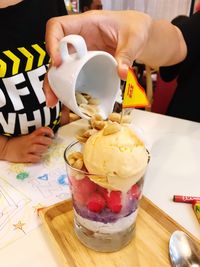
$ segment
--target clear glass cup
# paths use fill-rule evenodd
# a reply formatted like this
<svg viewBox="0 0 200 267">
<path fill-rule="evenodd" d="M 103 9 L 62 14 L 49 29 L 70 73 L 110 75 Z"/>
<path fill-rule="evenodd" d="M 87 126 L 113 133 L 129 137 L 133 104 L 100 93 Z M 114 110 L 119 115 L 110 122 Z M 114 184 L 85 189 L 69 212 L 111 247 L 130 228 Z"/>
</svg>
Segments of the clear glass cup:
<svg viewBox="0 0 200 267">
<path fill-rule="evenodd" d="M 127 192 L 110 190 L 99 185 L 93 182 L 95 176 L 104 177 L 101 175 L 96 175 L 71 167 L 67 159 L 69 154 L 76 151 L 81 151 L 81 145 L 78 141 L 69 145 L 65 150 L 64 155 L 71 193 L 72 197 L 74 214 L 74 226 L 75 232 L 79 240 L 86 246 L 94 250 L 102 252 L 110 252 L 119 250 L 128 244 L 134 236 L 136 220 L 139 204 L 141 198 L 144 179 L 144 176 L 139 179 L 137 183 L 133 184 Z"/>
</svg>

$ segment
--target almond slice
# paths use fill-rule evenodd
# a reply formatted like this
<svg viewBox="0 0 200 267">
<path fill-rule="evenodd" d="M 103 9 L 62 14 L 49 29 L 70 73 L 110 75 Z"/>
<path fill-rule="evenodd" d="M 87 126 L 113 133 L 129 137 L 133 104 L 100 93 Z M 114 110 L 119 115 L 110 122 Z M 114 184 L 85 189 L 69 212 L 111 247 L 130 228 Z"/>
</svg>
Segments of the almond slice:
<svg viewBox="0 0 200 267">
<path fill-rule="evenodd" d="M 76 152 L 78 151 L 74 152 L 73 152 L 68 155 L 68 160 L 75 159 L 75 160 L 79 159 L 83 159 L 83 156 L 81 152 Z"/>
<path fill-rule="evenodd" d="M 77 159 L 73 165 L 71 166 L 74 168 L 81 170 L 83 168 L 84 162 L 83 164 L 83 159 Z"/>
<path fill-rule="evenodd" d="M 120 131 L 121 127 L 120 124 L 119 124 L 115 122 L 111 122 L 113 123 L 108 123 L 104 129 L 103 130 L 103 135 L 108 135 L 113 134 Z"/>
<path fill-rule="evenodd" d="M 96 98 L 92 98 L 88 100 L 88 104 L 95 105 L 99 105 L 100 104 L 100 100 Z"/>
<path fill-rule="evenodd" d="M 106 122 L 104 121 L 94 121 L 93 124 L 93 128 L 96 128 L 94 129 L 100 130 L 104 128 L 106 124 Z"/>
<path fill-rule="evenodd" d="M 79 107 L 81 111 L 82 112 L 87 115 L 91 117 L 92 116 L 98 113 L 99 112 L 98 107 L 94 105 L 83 104 L 82 103 Z"/>
<path fill-rule="evenodd" d="M 89 129 L 85 131 L 82 136 L 84 138 L 88 138 L 92 135 L 96 133 L 98 131 L 95 129 Z"/>
<path fill-rule="evenodd" d="M 88 101 L 80 92 L 76 91 L 75 94 L 76 100 L 78 105 L 84 104 L 88 104 Z"/>
<path fill-rule="evenodd" d="M 114 113 L 112 113 L 108 116 L 108 120 L 111 120 L 109 121 L 120 123 L 121 119 L 121 114 L 113 112 Z"/>
</svg>

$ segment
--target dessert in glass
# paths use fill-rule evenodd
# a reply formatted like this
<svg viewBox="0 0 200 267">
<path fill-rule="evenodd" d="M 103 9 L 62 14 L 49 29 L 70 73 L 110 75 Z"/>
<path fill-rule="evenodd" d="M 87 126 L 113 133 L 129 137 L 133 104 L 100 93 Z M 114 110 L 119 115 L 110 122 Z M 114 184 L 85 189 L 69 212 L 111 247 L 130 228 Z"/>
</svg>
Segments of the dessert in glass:
<svg viewBox="0 0 200 267">
<path fill-rule="evenodd" d="M 110 117 L 108 121 L 101 120 L 100 116 L 95 116 L 91 120 L 90 125 L 90 129 L 83 131 L 78 137 L 79 141 L 76 141 L 68 146 L 65 151 L 64 156 L 66 163 L 69 182 L 72 196 L 74 213 L 74 226 L 75 232 L 81 242 L 88 247 L 97 251 L 106 252 L 116 251 L 127 245 L 132 239 L 134 232 L 139 203 L 142 195 L 142 190 L 146 168 L 149 160 L 149 154 L 144 144 L 131 128 L 127 124 L 117 120 L 115 115 Z"/>
</svg>

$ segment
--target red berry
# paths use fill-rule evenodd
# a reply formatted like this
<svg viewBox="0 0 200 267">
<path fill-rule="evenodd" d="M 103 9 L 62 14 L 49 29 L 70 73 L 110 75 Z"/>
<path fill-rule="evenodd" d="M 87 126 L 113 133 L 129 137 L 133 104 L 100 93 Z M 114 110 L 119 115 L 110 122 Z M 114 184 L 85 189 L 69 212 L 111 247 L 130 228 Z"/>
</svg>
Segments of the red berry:
<svg viewBox="0 0 200 267">
<path fill-rule="evenodd" d="M 139 199 L 141 192 L 139 186 L 136 184 L 134 184 L 128 192 L 128 194 L 132 197 L 130 198 L 134 198 Z"/>
<path fill-rule="evenodd" d="M 101 212 L 105 206 L 105 201 L 103 197 L 98 193 L 94 192 L 95 193 L 92 193 L 88 199 L 87 204 L 87 206 L 90 211 L 97 212 Z"/>
<path fill-rule="evenodd" d="M 87 201 L 87 200 L 89 196 L 85 195 L 84 196 L 81 192 L 77 191 L 74 191 L 73 194 L 74 201 L 78 204 L 83 206 L 86 205 Z"/>
<path fill-rule="evenodd" d="M 81 192 L 83 194 L 88 196 L 89 195 L 95 191 L 96 191 L 97 187 L 97 185 L 88 178 L 86 176 L 85 178 L 80 180 L 79 183 L 78 188 L 77 188 L 79 192 Z"/>
<path fill-rule="evenodd" d="M 113 212 L 115 213 L 119 213 L 120 212 L 122 207 L 121 200 L 121 194 L 123 194 L 119 191 L 111 191 L 110 194 L 107 194 L 106 200 L 108 208 Z"/>
<path fill-rule="evenodd" d="M 72 186 L 71 185 L 71 190 L 75 200 L 78 204 L 82 205 L 86 205 L 88 197 L 96 190 L 97 186 L 94 182 L 90 181 L 90 179 L 86 177 L 80 180 L 78 180 L 75 178 L 70 177 L 70 181 Z"/>
</svg>

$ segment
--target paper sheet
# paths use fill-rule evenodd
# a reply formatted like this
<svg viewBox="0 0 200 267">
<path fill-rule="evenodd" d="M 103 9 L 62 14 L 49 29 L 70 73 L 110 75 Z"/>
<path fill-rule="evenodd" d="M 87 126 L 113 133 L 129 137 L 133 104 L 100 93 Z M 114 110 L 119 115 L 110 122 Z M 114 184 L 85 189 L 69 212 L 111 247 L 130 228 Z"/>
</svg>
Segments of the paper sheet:
<svg viewBox="0 0 200 267">
<path fill-rule="evenodd" d="M 32 230 L 40 225 L 40 220 L 37 213 L 38 208 L 45 207 L 66 199 L 70 197 L 68 182 L 63 154 L 65 149 L 69 142 L 67 139 L 61 136 L 57 136 L 40 164 L 16 164 L 3 161 L 0 162 L 0 248 L 5 246 L 23 236 L 27 234 Z"/>
</svg>

